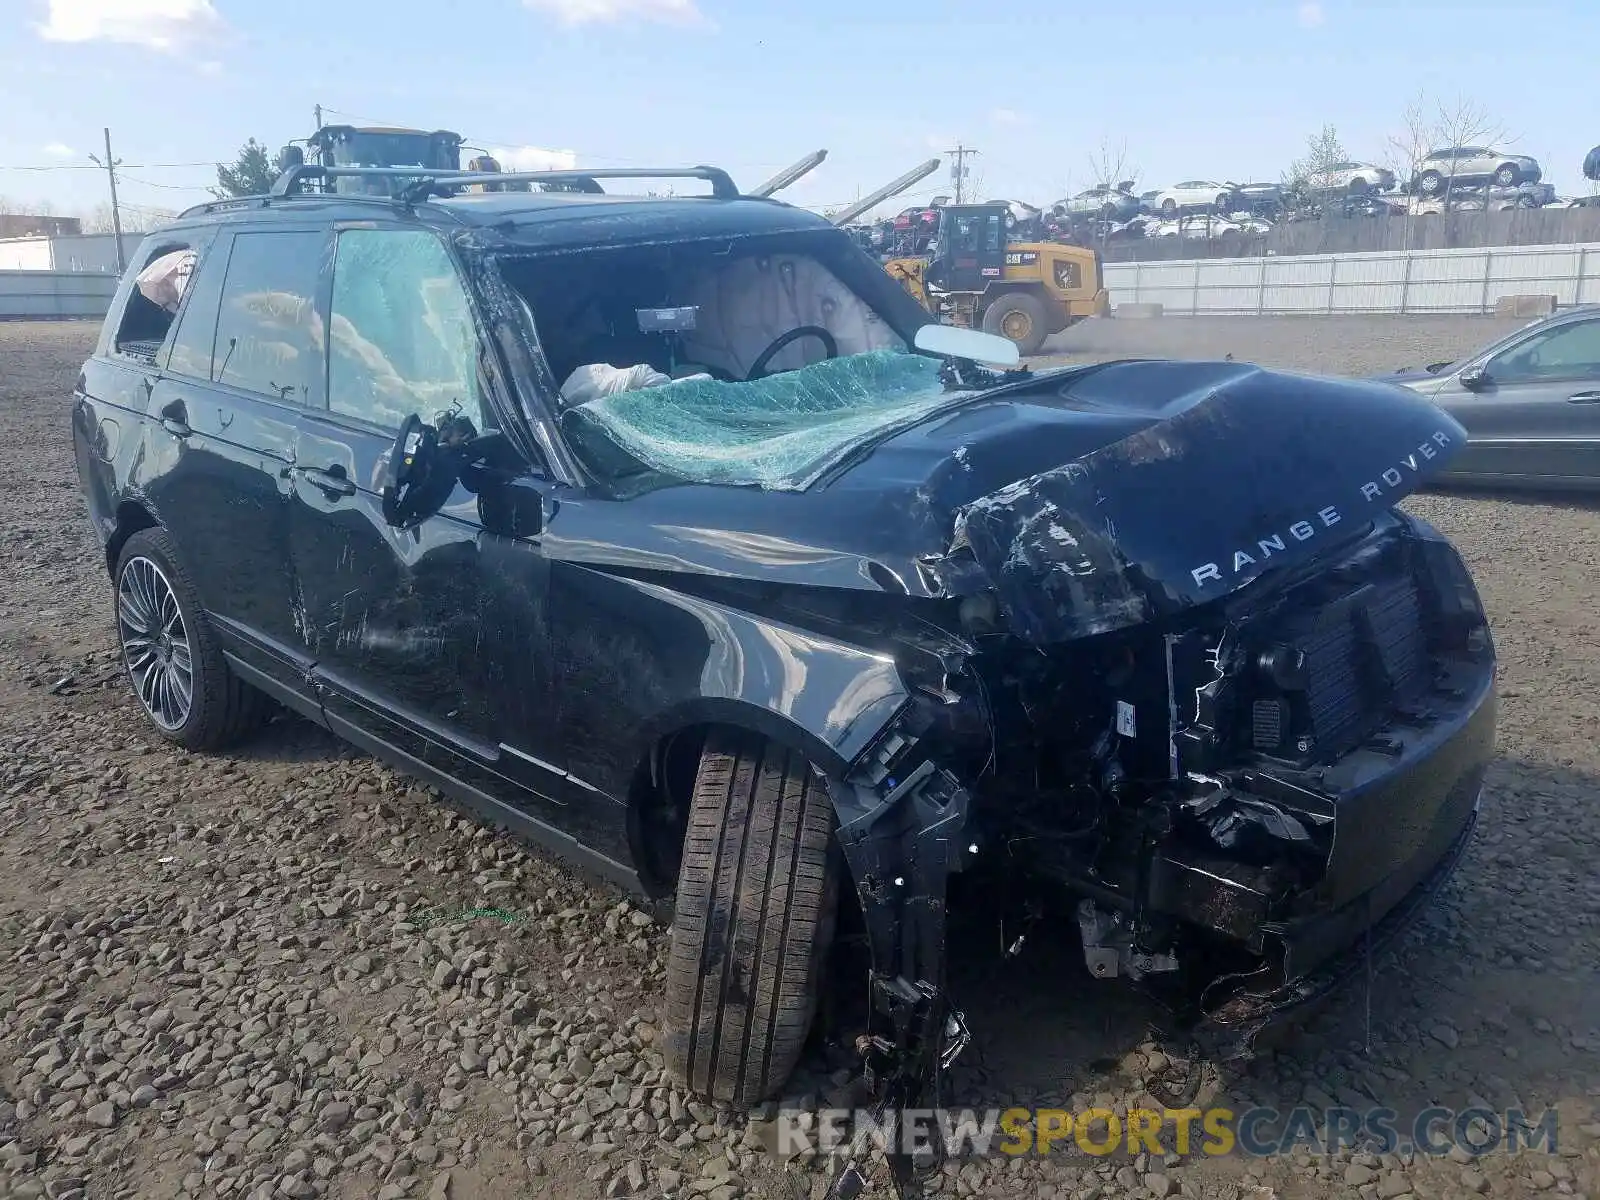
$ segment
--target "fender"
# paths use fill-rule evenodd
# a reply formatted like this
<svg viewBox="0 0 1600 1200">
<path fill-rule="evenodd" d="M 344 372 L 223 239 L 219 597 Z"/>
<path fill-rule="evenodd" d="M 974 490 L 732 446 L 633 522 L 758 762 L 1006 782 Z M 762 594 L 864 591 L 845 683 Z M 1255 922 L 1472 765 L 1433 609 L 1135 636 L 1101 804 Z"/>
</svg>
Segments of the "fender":
<svg viewBox="0 0 1600 1200">
<path fill-rule="evenodd" d="M 911 692 L 893 657 L 644 580 L 616 580 L 699 624 L 704 631 L 703 654 L 680 660 L 695 669 L 655 682 L 655 690 L 676 694 L 640 729 L 636 763 L 663 737 L 688 725 L 717 722 L 745 727 L 801 750 L 824 775 L 844 775 L 911 701 Z"/>
</svg>

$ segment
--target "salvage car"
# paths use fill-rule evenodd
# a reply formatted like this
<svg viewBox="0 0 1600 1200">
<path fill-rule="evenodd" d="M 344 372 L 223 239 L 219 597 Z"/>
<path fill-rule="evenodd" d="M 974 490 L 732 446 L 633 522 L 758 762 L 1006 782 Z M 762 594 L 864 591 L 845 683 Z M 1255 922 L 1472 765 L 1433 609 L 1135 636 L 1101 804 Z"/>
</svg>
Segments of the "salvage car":
<svg viewBox="0 0 1600 1200">
<path fill-rule="evenodd" d="M 1538 182 L 1542 176 L 1540 164 L 1530 156 L 1511 154 L 1491 147 L 1465 146 L 1434 150 L 1418 163 L 1411 180 L 1409 191 L 1425 196 L 1435 196 L 1454 189 L 1459 184 L 1486 185 L 1490 183 L 1500 187 L 1513 187 L 1525 182 Z"/>
<path fill-rule="evenodd" d="M 1237 188 L 1236 184 L 1202 180 L 1180 182 L 1157 193 L 1152 204 L 1152 210 L 1170 218 L 1182 212 L 1208 210 L 1224 215 L 1230 212 L 1237 201 Z"/>
<path fill-rule="evenodd" d="M 1140 198 L 1132 193 L 1128 186 L 1102 185 L 1088 189 L 1056 202 L 1051 208 L 1051 213 L 1073 217 L 1097 216 L 1109 221 L 1127 221 L 1139 214 L 1141 206 Z"/>
<path fill-rule="evenodd" d="M 1438 477 L 1439 482 L 1582 490 L 1600 489 L 1600 306 L 1590 305 L 1563 311 L 1534 322 L 1459 361 L 1436 363 L 1382 377 L 1431 399 L 1467 431 L 1467 445 Z"/>
<path fill-rule="evenodd" d="M 1296 184 L 1298 190 L 1308 193 L 1322 195 L 1332 192 L 1360 195 L 1373 191 L 1387 191 L 1395 187 L 1396 179 L 1392 170 L 1369 163 L 1350 161 L 1331 163 L 1310 173 Z"/>
<path fill-rule="evenodd" d="M 1381 383 L 1302 377 L 1233 362 L 1130 361 L 1030 370 L 1005 338 L 937 325 L 841 228 L 778 200 L 746 197 L 716 168 L 510 173 L 487 178 L 553 190 L 459 194 L 480 176 L 417 177 L 394 198 L 334 194 L 341 168 L 293 166 L 267 196 L 201 204 L 146 239 L 119 288 L 71 406 L 78 475 L 115 597 L 113 617 L 132 691 L 159 735 L 197 752 L 227 745 L 281 704 L 671 914 L 662 1047 L 674 1076 L 696 1091 L 744 1106 L 777 1094 L 800 1058 L 823 992 L 860 993 L 862 1078 L 883 1104 L 925 1099 L 968 1035 L 946 981 L 945 915 L 951 877 L 999 878 L 1064 910 L 1091 980 L 1127 979 L 1164 999 L 1183 1045 L 1243 1054 L 1258 1031 L 1358 970 L 1435 893 L 1470 839 L 1495 732 L 1494 647 L 1471 575 L 1446 538 L 1395 503 L 1446 466 L 1465 436 L 1436 406 Z M 602 192 L 602 184 L 646 174 L 710 193 L 646 198 Z M 840 977 L 833 947 L 864 946 L 862 974 Z"/>
</svg>

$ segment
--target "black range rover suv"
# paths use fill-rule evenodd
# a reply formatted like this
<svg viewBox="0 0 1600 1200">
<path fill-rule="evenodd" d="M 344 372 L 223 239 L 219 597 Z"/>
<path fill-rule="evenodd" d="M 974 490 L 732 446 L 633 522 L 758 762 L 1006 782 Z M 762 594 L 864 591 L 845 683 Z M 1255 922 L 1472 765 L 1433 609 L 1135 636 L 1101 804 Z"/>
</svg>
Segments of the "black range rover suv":
<svg viewBox="0 0 1600 1200">
<path fill-rule="evenodd" d="M 1473 581 L 1450 544 L 1393 505 L 1461 447 L 1463 430 L 1426 401 L 1387 385 L 1280 374 L 1241 363 L 1132 361 L 1029 371 L 1001 339 L 938 326 L 837 227 L 782 202 L 742 197 L 720 170 L 688 169 L 710 195 L 652 199 L 602 193 L 596 173 L 489 177 L 539 190 L 463 195 L 466 178 L 413 179 L 396 197 L 339 195 L 340 171 L 298 167 L 269 196 L 200 206 L 145 240 L 78 383 L 72 421 L 81 483 L 116 595 L 115 620 L 135 695 L 166 738 L 198 750 L 238 737 L 276 701 L 412 773 L 490 818 L 661 905 L 672 921 L 665 1053 L 690 1087 L 741 1104 L 775 1094 L 799 1058 L 846 925 L 871 955 L 860 1049 L 867 1083 L 886 1101 L 913 1102 L 966 1038 L 945 982 L 945 911 L 951 873 L 1023 880 L 1066 908 L 1090 977 L 1128 979 L 1162 998 L 1192 1042 L 1239 1054 L 1268 1021 L 1325 992 L 1435 891 L 1469 840 L 1494 736 L 1494 649 Z M 144 270 L 177 254 L 189 274 Z"/>
</svg>

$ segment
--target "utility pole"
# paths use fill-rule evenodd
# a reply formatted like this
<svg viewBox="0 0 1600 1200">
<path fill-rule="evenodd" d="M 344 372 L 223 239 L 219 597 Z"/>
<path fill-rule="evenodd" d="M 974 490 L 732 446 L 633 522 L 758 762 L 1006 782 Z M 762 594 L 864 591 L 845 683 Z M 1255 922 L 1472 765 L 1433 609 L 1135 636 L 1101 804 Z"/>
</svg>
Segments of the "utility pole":
<svg viewBox="0 0 1600 1200">
<path fill-rule="evenodd" d="M 120 213 L 116 187 L 115 169 L 120 163 L 112 157 L 111 136 L 108 126 L 104 130 L 105 144 L 105 159 L 103 163 L 94 155 L 89 155 L 90 159 L 98 165 L 104 166 L 107 171 L 110 187 L 111 206 L 116 256 L 119 278 L 126 269 Z"/>
<path fill-rule="evenodd" d="M 314 113 L 316 128 L 320 130 L 323 126 L 323 110 L 322 105 L 318 104 L 314 106 Z"/>
<path fill-rule="evenodd" d="M 955 202 L 958 206 L 963 203 L 964 187 L 968 171 L 965 165 L 966 156 L 977 156 L 979 151 L 966 147 L 958 142 L 958 147 L 945 151 L 955 159 L 952 168 L 952 174 L 955 190 Z"/>
</svg>

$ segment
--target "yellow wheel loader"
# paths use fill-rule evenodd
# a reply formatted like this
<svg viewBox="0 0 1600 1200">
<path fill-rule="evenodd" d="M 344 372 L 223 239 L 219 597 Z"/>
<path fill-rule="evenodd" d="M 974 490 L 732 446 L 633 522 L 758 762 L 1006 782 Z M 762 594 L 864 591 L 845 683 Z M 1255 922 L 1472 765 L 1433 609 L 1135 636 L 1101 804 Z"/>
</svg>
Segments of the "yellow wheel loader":
<svg viewBox="0 0 1600 1200">
<path fill-rule="evenodd" d="M 1092 249 L 1049 242 L 1015 242 L 1008 237 L 1009 206 L 998 204 L 948 205 L 941 208 L 935 249 L 930 256 L 889 259 L 884 269 L 942 323 L 979 329 L 1009 338 L 1025 356 L 1037 353 L 1046 338 L 1089 316 L 1107 316 L 1110 312 L 1109 295 L 1104 287 L 1100 255 Z"/>
</svg>

